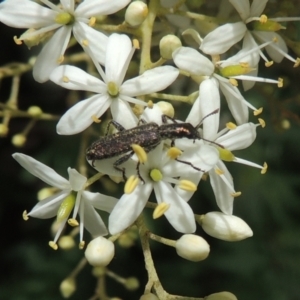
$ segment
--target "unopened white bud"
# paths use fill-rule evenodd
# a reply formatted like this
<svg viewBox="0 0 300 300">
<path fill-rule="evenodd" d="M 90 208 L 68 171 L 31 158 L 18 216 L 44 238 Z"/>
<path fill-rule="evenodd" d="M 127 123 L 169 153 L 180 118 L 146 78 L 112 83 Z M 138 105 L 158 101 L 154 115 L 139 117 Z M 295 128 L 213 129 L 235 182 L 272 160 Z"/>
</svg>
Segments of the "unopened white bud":
<svg viewBox="0 0 300 300">
<path fill-rule="evenodd" d="M 231 215 L 227 215 L 220 212 L 208 212 L 201 220 L 201 225 L 204 231 L 208 234 L 216 238 L 227 241 L 239 241 L 251 237 L 253 233 L 250 227 L 240 218 L 236 216 Z"/>
<path fill-rule="evenodd" d="M 145 294 L 141 296 L 139 300 L 159 300 L 159 298 L 155 295 L 151 293 L 147 293 L 149 294 Z"/>
<path fill-rule="evenodd" d="M 229 292 L 224 291 L 224 292 L 215 293 L 210 295 L 206 297 L 205 296 L 205 300 L 237 300 L 236 296 L 233 294 Z"/>
<path fill-rule="evenodd" d="M 126 23 L 133 27 L 137 27 L 137 26 L 141 25 L 146 18 L 148 14 L 148 8 L 146 4 L 144 2 L 140 1 L 135 1 L 131 3 L 126 10 L 125 17 L 125 19 Z"/>
<path fill-rule="evenodd" d="M 130 277 L 126 279 L 125 284 L 124 284 L 127 289 L 132 291 L 138 289 L 140 285 L 138 279 L 135 277 Z"/>
<path fill-rule="evenodd" d="M 74 238 L 72 236 L 68 235 L 60 237 L 59 242 L 58 240 L 58 244 L 59 248 L 66 250 L 68 250 L 74 248 L 75 244 Z"/>
<path fill-rule="evenodd" d="M 172 59 L 172 53 L 178 48 L 182 46 L 182 44 L 180 40 L 177 36 L 173 35 L 166 35 L 161 39 L 159 44 L 160 54 L 162 58 L 167 59 Z"/>
<path fill-rule="evenodd" d="M 206 259 L 209 254 L 210 250 L 210 247 L 208 243 L 201 237 L 193 234 L 186 234 L 176 241 L 176 243 L 175 247 L 178 255 L 188 260 L 193 261 L 200 261 Z"/>
<path fill-rule="evenodd" d="M 76 283 L 74 279 L 75 278 L 68 278 L 64 280 L 63 280 L 60 285 L 60 291 L 63 297 L 65 298 L 69 298 L 76 290 Z"/>
<path fill-rule="evenodd" d="M 85 256 L 89 263 L 93 266 L 107 266 L 110 262 L 114 256 L 115 251 L 114 244 L 114 243 L 107 239 L 103 237 L 98 237 L 94 239 L 88 244 L 88 245 L 85 252 Z"/>
</svg>

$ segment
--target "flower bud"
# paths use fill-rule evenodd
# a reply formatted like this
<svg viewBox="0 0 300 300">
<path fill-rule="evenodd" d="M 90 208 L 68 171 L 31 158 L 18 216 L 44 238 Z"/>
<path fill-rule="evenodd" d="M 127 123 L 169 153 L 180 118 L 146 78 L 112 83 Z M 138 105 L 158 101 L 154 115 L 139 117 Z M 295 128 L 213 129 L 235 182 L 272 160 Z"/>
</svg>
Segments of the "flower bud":
<svg viewBox="0 0 300 300">
<path fill-rule="evenodd" d="M 148 9 L 147 5 L 144 2 L 140 1 L 135 1 L 131 3 L 126 10 L 125 16 L 125 20 L 130 26 L 135 27 L 141 25 L 146 18 L 148 14 Z"/>
<path fill-rule="evenodd" d="M 70 249 L 74 248 L 75 244 L 74 238 L 72 236 L 68 235 L 60 237 L 59 242 L 58 240 L 58 244 L 59 248 L 66 250 L 70 250 Z"/>
<path fill-rule="evenodd" d="M 130 277 L 128 278 L 127 278 L 125 282 L 125 286 L 128 290 L 133 291 L 139 288 L 139 284 L 140 286 L 138 279 L 135 277 Z"/>
<path fill-rule="evenodd" d="M 60 291 L 63 297 L 65 298 L 69 298 L 76 290 L 76 283 L 74 279 L 75 278 L 68 278 L 64 280 L 63 280 L 60 285 Z"/>
<path fill-rule="evenodd" d="M 88 261 L 91 265 L 96 267 L 99 266 L 107 266 L 110 262 L 114 256 L 115 250 L 113 242 L 103 237 L 98 237 L 94 239 L 89 243 L 85 252 L 85 256 Z"/>
<path fill-rule="evenodd" d="M 147 293 L 149 294 L 145 294 L 141 296 L 139 300 L 159 300 L 157 296 L 151 293 Z"/>
<path fill-rule="evenodd" d="M 208 243 L 201 237 L 193 234 L 186 234 L 176 241 L 176 243 L 175 247 L 178 255 L 188 260 L 193 261 L 200 261 L 206 259 L 210 251 L 210 247 Z"/>
<path fill-rule="evenodd" d="M 26 141 L 26 136 L 22 134 L 15 134 L 12 138 L 12 144 L 16 147 L 23 147 Z"/>
<path fill-rule="evenodd" d="M 215 293 L 210 295 L 205 298 L 205 300 L 237 300 L 236 296 L 233 294 L 229 292 L 224 291 L 224 292 Z"/>
<path fill-rule="evenodd" d="M 180 40 L 177 36 L 173 35 L 166 35 L 161 39 L 159 44 L 160 54 L 163 59 L 172 59 L 172 53 L 178 48 L 182 46 L 182 44 Z"/>
<path fill-rule="evenodd" d="M 7 125 L 3 124 L 0 124 L 0 137 L 5 137 L 6 136 L 8 132 L 8 128 Z"/>
<path fill-rule="evenodd" d="M 38 117 L 42 115 L 43 113 L 42 109 L 40 107 L 36 106 L 33 106 L 29 107 L 27 111 L 29 115 L 30 114 L 33 117 Z"/>
<path fill-rule="evenodd" d="M 201 218 L 201 225 L 204 231 L 208 234 L 216 238 L 227 241 L 239 241 L 247 238 L 253 235 L 251 228 L 240 218 L 236 216 L 231 215 L 227 215 L 220 212 L 209 212 Z"/>
</svg>

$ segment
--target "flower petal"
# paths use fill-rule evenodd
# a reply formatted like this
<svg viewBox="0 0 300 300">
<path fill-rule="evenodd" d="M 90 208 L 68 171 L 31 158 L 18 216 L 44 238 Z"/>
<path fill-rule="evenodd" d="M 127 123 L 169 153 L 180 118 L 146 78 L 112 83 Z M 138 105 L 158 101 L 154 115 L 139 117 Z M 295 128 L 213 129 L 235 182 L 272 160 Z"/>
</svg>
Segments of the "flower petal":
<svg viewBox="0 0 300 300">
<path fill-rule="evenodd" d="M 39 28 L 47 26 L 54 23 L 55 16 L 57 15 L 57 12 L 42 6 L 38 4 L 33 1 L 25 0 L 6 0 L 0 4 L 0 22 L 12 27 L 19 28 Z"/>
<path fill-rule="evenodd" d="M 147 182 L 143 185 L 139 184 L 134 191 L 130 194 L 124 194 L 118 202 L 111 213 L 109 217 L 109 232 L 112 234 L 116 234 L 127 228 L 129 226 L 135 221 L 142 211 L 149 197 L 152 190 L 152 184 Z"/>
<path fill-rule="evenodd" d="M 169 209 L 164 213 L 166 217 L 170 223 L 178 232 L 187 233 L 191 233 L 195 232 L 196 228 L 196 222 L 195 224 L 194 214 L 191 208 L 186 201 L 181 198 L 175 191 L 170 184 L 162 181 L 161 181 L 154 185 L 154 189 L 158 203 L 164 202 L 170 205 Z"/>
<path fill-rule="evenodd" d="M 188 47 L 181 47 L 177 49 L 172 54 L 175 65 L 180 69 L 184 70 L 192 74 L 199 75 L 207 75 L 209 76 L 213 74 L 214 70 L 214 66 L 212 62 L 207 58 L 201 54 L 196 50 Z"/>
<path fill-rule="evenodd" d="M 250 13 L 250 5 L 249 0 L 230 0 L 228 1 L 232 4 L 239 14 L 242 20 L 245 21 L 248 17 L 249 19 Z"/>
<path fill-rule="evenodd" d="M 14 153 L 12 156 L 20 165 L 33 175 L 37 177 L 42 180 L 49 185 L 57 188 L 62 190 L 66 189 L 70 189 L 70 182 L 58 174 L 51 168 L 40 162 L 31 157 L 21 153 Z"/>
<path fill-rule="evenodd" d="M 100 210 L 105 211 L 110 213 L 118 201 L 118 199 L 113 197 L 104 195 L 99 193 L 94 193 L 87 191 L 83 191 L 82 195 L 91 205 Z"/>
<path fill-rule="evenodd" d="M 79 173 L 76 169 L 73 169 L 69 167 L 68 170 L 69 176 L 69 180 L 72 190 L 77 192 L 83 189 L 86 182 L 87 182 L 87 178 Z"/>
<path fill-rule="evenodd" d="M 75 11 L 76 15 L 84 16 L 89 18 L 90 17 L 98 15 L 107 15 L 112 14 L 120 10 L 126 6 L 130 1 L 131 0 L 120 0 L 116 1 L 106 0 L 86 0 L 79 4 Z"/>
<path fill-rule="evenodd" d="M 204 53 L 212 55 L 217 55 L 225 53 L 226 51 L 243 38 L 247 30 L 246 25 L 242 22 L 238 22 L 236 23 L 226 24 L 219 27 L 214 30 L 210 33 L 204 38 L 200 48 Z"/>
<path fill-rule="evenodd" d="M 259 17 L 262 13 L 263 12 L 268 1 L 269 0 L 253 0 L 251 6 L 250 13 L 250 17 Z"/>
<path fill-rule="evenodd" d="M 50 80 L 59 85 L 65 88 L 72 90 L 81 90 L 93 92 L 98 93 L 106 93 L 107 89 L 105 83 L 98 78 L 91 75 L 79 68 L 73 66 L 67 65 L 63 65 L 54 69 L 50 76 Z"/>
<path fill-rule="evenodd" d="M 95 95 L 95 96 L 79 102 L 71 108 L 62 116 L 57 125 L 57 133 L 63 135 L 70 135 L 78 133 L 84 130 L 93 123 L 93 116 L 100 118 L 108 108 L 111 104 L 111 100 L 109 96 L 105 95 Z"/>
<path fill-rule="evenodd" d="M 71 26 L 63 26 L 58 29 L 48 42 L 45 45 L 38 56 L 35 62 L 33 69 L 33 76 L 35 80 L 42 83 L 48 80 L 50 75 L 55 68 L 60 64 L 60 60 L 62 56 L 63 56 L 69 42 L 71 33 Z"/>
<path fill-rule="evenodd" d="M 178 69 L 171 66 L 162 66 L 146 71 L 141 75 L 132 79 L 128 80 L 121 85 L 120 91 L 122 94 L 126 94 L 128 96 L 135 96 L 144 95 L 155 92 L 160 91 L 164 89 L 174 82 L 177 77 L 178 77 L 179 73 Z"/>
</svg>

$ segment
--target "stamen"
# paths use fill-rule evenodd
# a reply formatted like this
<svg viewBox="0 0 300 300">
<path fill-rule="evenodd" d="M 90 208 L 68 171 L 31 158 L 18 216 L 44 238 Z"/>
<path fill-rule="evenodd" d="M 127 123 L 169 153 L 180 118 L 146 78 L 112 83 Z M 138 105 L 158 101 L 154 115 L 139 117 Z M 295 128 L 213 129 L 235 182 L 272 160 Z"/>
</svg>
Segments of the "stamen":
<svg viewBox="0 0 300 300">
<path fill-rule="evenodd" d="M 96 115 L 92 115 L 91 117 L 94 122 L 95 123 L 99 124 L 101 121 L 99 118 L 98 119 Z"/>
<path fill-rule="evenodd" d="M 147 158 L 147 154 L 144 149 L 144 147 L 143 149 L 140 145 L 136 144 L 132 144 L 131 146 L 133 150 L 137 156 L 139 160 L 139 162 L 143 164 L 144 163 L 146 162 L 148 157 Z"/>
<path fill-rule="evenodd" d="M 300 64 L 300 57 L 299 59 L 297 56 L 296 61 L 293 67 L 295 68 L 299 66 Z"/>
<path fill-rule="evenodd" d="M 67 76 L 63 76 L 62 81 L 65 83 L 69 83 L 70 81 L 68 77 Z"/>
<path fill-rule="evenodd" d="M 176 147 L 172 147 L 168 150 L 167 155 L 172 159 L 177 159 L 181 154 L 182 156 L 182 151 L 178 148 Z"/>
<path fill-rule="evenodd" d="M 133 175 L 129 177 L 125 184 L 124 189 L 124 193 L 126 194 L 130 194 L 134 191 L 137 186 L 139 182 L 139 178 L 134 175 Z"/>
<path fill-rule="evenodd" d="M 197 186 L 191 181 L 187 180 L 181 180 L 178 185 L 179 188 L 183 190 L 191 192 L 195 192 L 197 190 Z"/>
<path fill-rule="evenodd" d="M 152 109 L 154 105 L 153 101 L 151 100 L 150 99 L 147 103 L 147 107 Z"/>
<path fill-rule="evenodd" d="M 273 65 L 275 63 L 272 61 L 266 61 L 265 64 L 266 67 L 269 67 Z"/>
<path fill-rule="evenodd" d="M 279 88 L 283 87 L 283 78 L 278 78 L 278 86 Z"/>
<path fill-rule="evenodd" d="M 18 45 L 21 45 L 22 43 L 22 41 L 21 40 L 16 37 L 18 36 L 14 36 L 13 38 L 15 43 Z"/>
<path fill-rule="evenodd" d="M 49 241 L 49 245 L 53 250 L 57 250 L 58 249 L 58 245 L 53 241 Z"/>
<path fill-rule="evenodd" d="M 260 17 L 260 22 L 262 23 L 266 23 L 268 19 L 268 17 L 264 14 L 263 13 Z"/>
<path fill-rule="evenodd" d="M 83 39 L 81 43 L 83 47 L 87 47 L 89 45 L 89 41 L 86 39 L 84 39 L 84 41 Z"/>
<path fill-rule="evenodd" d="M 170 205 L 170 204 L 163 202 L 161 203 L 154 209 L 153 214 L 153 219 L 156 219 L 160 217 L 169 209 Z"/>
<path fill-rule="evenodd" d="M 256 116 L 262 113 L 263 109 L 263 107 L 262 107 L 254 111 L 253 112 L 254 116 Z"/>
<path fill-rule="evenodd" d="M 64 56 L 62 55 L 57 59 L 57 63 L 60 64 L 64 61 Z"/>
<path fill-rule="evenodd" d="M 263 167 L 261 171 L 261 174 L 265 174 L 267 172 L 268 166 L 266 162 L 264 162 Z"/>
<path fill-rule="evenodd" d="M 140 49 L 139 41 L 137 39 L 133 39 L 133 47 L 136 49 Z"/>
<path fill-rule="evenodd" d="M 223 175 L 224 173 L 225 172 L 218 168 L 215 168 L 215 173 L 218 175 Z"/>
<path fill-rule="evenodd" d="M 266 124 L 264 120 L 262 118 L 258 118 L 258 120 L 260 124 L 262 127 L 263 129 L 266 125 Z"/>
<path fill-rule="evenodd" d="M 96 18 L 95 17 L 91 17 L 89 20 L 88 24 L 91 28 L 92 27 L 94 26 L 96 22 Z"/>
<path fill-rule="evenodd" d="M 230 78 L 229 81 L 233 86 L 238 86 L 238 83 L 236 79 L 232 78 Z"/>
<path fill-rule="evenodd" d="M 79 249 L 82 250 L 83 249 L 85 245 L 85 241 L 81 241 L 79 244 Z"/>
<path fill-rule="evenodd" d="M 238 192 L 231 193 L 231 196 L 235 198 L 240 196 L 242 193 L 240 191 Z"/>
<path fill-rule="evenodd" d="M 26 210 L 25 210 L 22 215 L 23 219 L 23 220 L 27 221 L 29 218 Z"/>
<path fill-rule="evenodd" d="M 230 130 L 232 130 L 236 129 L 237 125 L 232 122 L 228 122 L 227 124 L 226 122 L 226 128 Z"/>
<path fill-rule="evenodd" d="M 77 220 L 73 218 L 69 218 L 71 219 L 68 219 L 68 224 L 73 227 L 75 227 L 79 226 L 79 224 Z"/>
</svg>

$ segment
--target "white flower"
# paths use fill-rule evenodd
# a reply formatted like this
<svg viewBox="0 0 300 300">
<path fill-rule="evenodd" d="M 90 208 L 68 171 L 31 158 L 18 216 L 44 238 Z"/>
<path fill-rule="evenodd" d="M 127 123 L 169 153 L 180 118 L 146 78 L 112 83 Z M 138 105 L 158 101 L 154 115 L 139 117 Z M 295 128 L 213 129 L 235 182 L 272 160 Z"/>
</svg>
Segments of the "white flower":
<svg viewBox="0 0 300 300">
<path fill-rule="evenodd" d="M 46 183 L 60 191 L 37 203 L 29 213 L 24 215 L 24 219 L 29 216 L 44 219 L 51 218 L 57 215 L 57 220 L 59 223 L 59 228 L 52 244 L 55 248 L 56 243 L 73 208 L 74 208 L 73 215 L 71 219 L 71 225 L 78 225 L 78 223 L 75 219 L 78 213 L 80 217 L 80 242 L 83 243 L 83 233 L 84 227 L 94 236 L 102 236 L 107 234 L 107 229 L 101 218 L 95 209 L 95 208 L 109 212 L 110 212 L 117 201 L 117 199 L 97 193 L 88 192 L 84 190 L 87 178 L 78 173 L 75 169 L 68 168 L 69 180 L 67 180 L 59 175 L 52 169 L 29 156 L 20 153 L 16 153 L 12 156 L 17 162 L 29 172 L 42 180 Z M 68 197 L 72 191 L 77 192 L 76 201 L 74 201 L 73 197 Z"/>
<path fill-rule="evenodd" d="M 188 72 L 197 80 L 199 76 L 203 80 L 199 86 L 199 97 L 195 102 L 193 106 L 201 106 L 201 109 L 196 108 L 197 120 L 199 115 L 202 118 L 209 113 L 220 106 L 220 99 L 219 88 L 221 89 L 227 101 L 230 111 L 238 124 L 242 124 L 248 121 L 248 107 L 254 110 L 258 110 L 255 107 L 245 100 L 237 87 L 233 85 L 230 79 L 220 76 L 215 69 L 214 65 L 211 61 L 196 50 L 188 47 L 181 47 L 173 52 L 173 58 L 177 67 Z M 251 76 L 248 80 L 269 82 L 278 84 L 278 80 L 273 80 Z M 187 122 L 192 122 L 191 120 L 187 120 Z M 234 79 L 239 77 L 233 76 Z"/>
<path fill-rule="evenodd" d="M 113 34 L 108 38 L 105 66 L 105 74 L 94 58 L 94 62 L 103 80 L 97 78 L 90 75 L 78 68 L 70 66 L 61 66 L 54 70 L 50 77 L 51 80 L 65 88 L 76 90 L 86 90 L 97 94 L 85 100 L 81 101 L 68 110 L 62 117 L 57 126 L 57 133 L 66 135 L 79 133 L 92 124 L 95 119 L 100 117 L 110 106 L 113 119 L 127 128 L 136 126 L 138 120 L 133 113 L 128 102 L 143 105 L 147 105 L 143 101 L 133 98 L 137 96 L 144 95 L 162 90 L 169 86 L 177 77 L 179 73 L 177 69 L 171 66 L 163 66 L 152 69 L 145 72 L 141 75 L 123 82 L 130 61 L 135 49 L 127 35 Z"/>
<path fill-rule="evenodd" d="M 116 1 L 106 0 L 99 1 L 89 0 L 82 1 L 75 9 L 75 0 L 61 0 L 59 7 L 47 0 L 40 0 L 50 8 L 48 8 L 29 0 L 7 0 L 0 4 L 0 21 L 11 27 L 22 28 L 34 28 L 34 31 L 28 31 L 19 38 L 19 41 L 33 38 L 50 31 L 56 30 L 54 34 L 43 48 L 36 61 L 33 70 L 33 77 L 39 82 L 47 81 L 51 72 L 61 63 L 71 35 L 72 31 L 79 44 L 84 45 L 84 49 L 94 52 L 100 62 L 104 64 L 105 50 L 107 41 L 107 37 L 103 34 L 93 29 L 88 25 L 91 17 L 99 15 L 106 15 L 114 13 L 126 6 L 131 0 L 120 0 Z M 94 48 L 101 49 L 96 53 Z"/>
<path fill-rule="evenodd" d="M 277 22 L 291 21 L 300 20 L 300 18 L 273 18 L 267 19 L 267 17 L 261 15 L 268 1 L 269 0 L 254 0 L 250 6 L 250 0 L 228 0 L 234 6 L 241 17 L 242 21 L 223 25 L 214 30 L 205 37 L 202 42 L 200 48 L 204 53 L 212 55 L 218 55 L 224 53 L 235 44 L 244 38 L 243 44 L 243 48 L 249 49 L 257 47 L 256 39 L 264 43 L 270 41 L 275 40 L 277 41 L 266 46 L 266 50 L 272 59 L 276 62 L 280 62 L 285 57 L 292 61 L 297 65 L 299 64 L 298 59 L 296 60 L 287 54 L 288 50 L 284 41 L 281 36 L 274 32 L 283 28 Z M 266 61 L 268 61 L 261 51 L 257 51 L 249 56 L 249 61 L 251 66 L 256 66 L 258 63 L 259 55 Z M 275 22 L 270 26 L 268 31 L 264 29 L 263 24 L 271 21 Z M 247 29 L 253 24 L 254 30 Z M 255 26 L 260 23 L 262 25 Z"/>
</svg>

